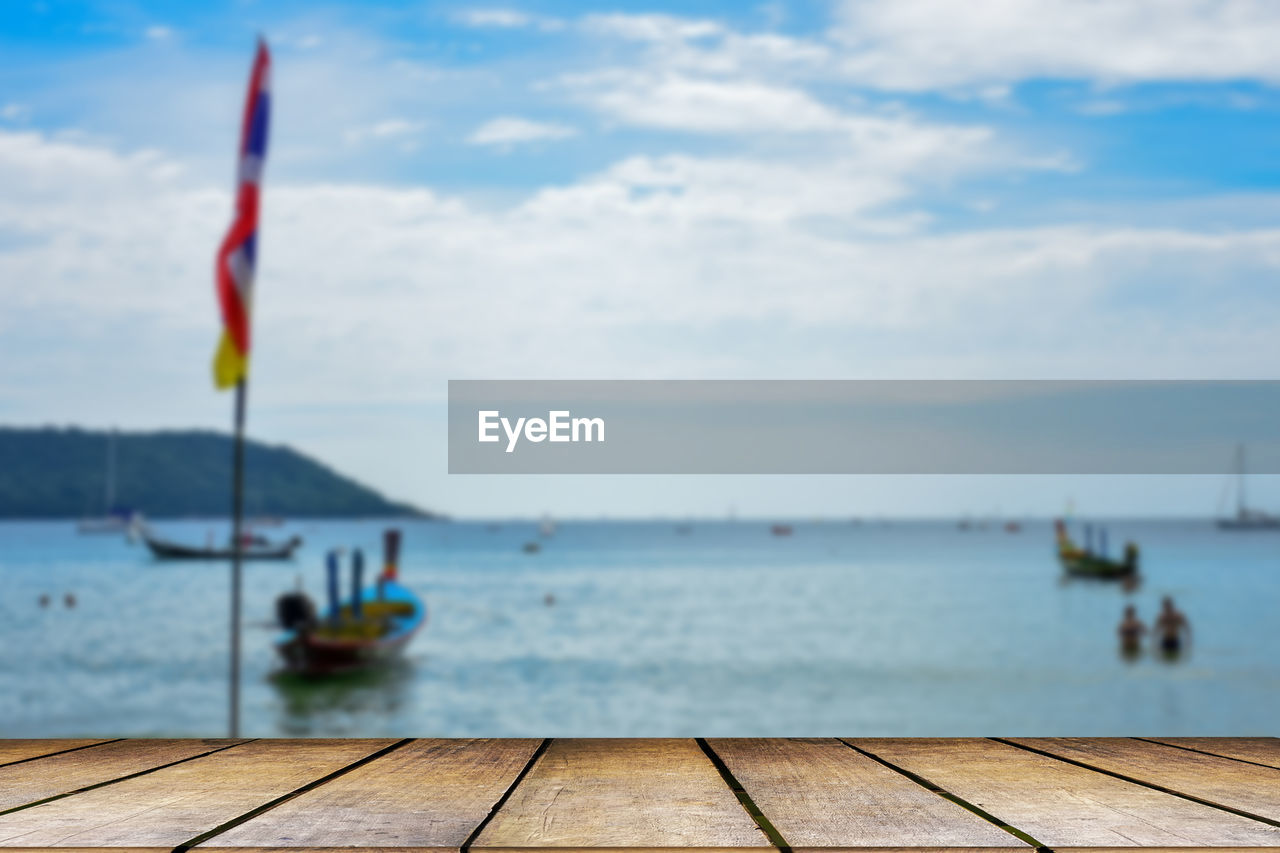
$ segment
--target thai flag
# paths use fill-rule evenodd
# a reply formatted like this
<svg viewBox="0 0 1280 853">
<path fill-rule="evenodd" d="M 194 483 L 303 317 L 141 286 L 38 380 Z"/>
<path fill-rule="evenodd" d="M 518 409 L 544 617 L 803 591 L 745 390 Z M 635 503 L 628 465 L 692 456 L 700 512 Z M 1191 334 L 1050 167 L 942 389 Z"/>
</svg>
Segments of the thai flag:
<svg viewBox="0 0 1280 853">
<path fill-rule="evenodd" d="M 247 377 L 250 346 L 250 317 L 257 245 L 260 185 L 267 150 L 270 104 L 270 56 L 265 41 L 259 40 L 248 88 L 239 149 L 237 191 L 234 219 L 217 253 L 215 263 L 215 281 L 225 329 L 214 362 L 215 385 L 221 389 L 232 387 Z"/>
</svg>

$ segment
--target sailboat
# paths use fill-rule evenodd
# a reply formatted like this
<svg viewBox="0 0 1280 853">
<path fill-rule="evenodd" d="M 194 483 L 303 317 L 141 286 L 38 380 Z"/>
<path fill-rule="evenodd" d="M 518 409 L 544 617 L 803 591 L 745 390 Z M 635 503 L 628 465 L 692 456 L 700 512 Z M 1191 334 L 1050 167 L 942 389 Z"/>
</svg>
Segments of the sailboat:
<svg viewBox="0 0 1280 853">
<path fill-rule="evenodd" d="M 107 454 L 106 458 L 104 516 L 100 517 L 89 517 L 80 520 L 77 527 L 79 534 L 111 534 L 127 532 L 141 520 L 141 515 L 135 511 L 115 506 L 116 448 L 116 435 L 114 429 L 107 435 Z"/>
<path fill-rule="evenodd" d="M 1244 531 L 1271 530 L 1280 531 L 1280 517 L 1257 510 L 1248 508 L 1246 493 L 1246 461 L 1244 444 L 1239 444 L 1236 449 L 1236 462 L 1234 475 L 1236 504 L 1236 512 L 1234 516 L 1220 517 L 1217 523 L 1218 527 L 1223 530 Z"/>
</svg>

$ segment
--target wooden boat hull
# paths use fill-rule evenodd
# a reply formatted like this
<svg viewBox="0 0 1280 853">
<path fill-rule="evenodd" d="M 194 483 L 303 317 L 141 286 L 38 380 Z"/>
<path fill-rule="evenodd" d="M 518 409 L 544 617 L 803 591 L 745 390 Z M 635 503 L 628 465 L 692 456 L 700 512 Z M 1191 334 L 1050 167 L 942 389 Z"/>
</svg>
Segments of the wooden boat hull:
<svg viewBox="0 0 1280 853">
<path fill-rule="evenodd" d="M 1070 556 L 1060 555 L 1060 560 L 1065 572 L 1070 576 L 1103 579 L 1124 579 L 1137 574 L 1137 563 L 1115 561 L 1095 556 L 1087 555 Z"/>
<path fill-rule="evenodd" d="M 360 643 L 326 642 L 301 635 L 289 642 L 280 644 L 278 649 L 288 670 L 309 675 L 326 675 L 357 671 L 383 665 L 399 658 L 412 636 L 405 636 L 389 642 Z"/>
<path fill-rule="evenodd" d="M 231 560 L 235 550 L 229 547 L 219 548 L 196 547 L 157 539 L 148 535 L 143 535 L 143 540 L 156 559 L 169 560 Z M 302 542 L 300 538 L 295 537 L 280 545 L 266 546 L 248 546 L 240 549 L 240 560 L 290 560 Z"/>
<path fill-rule="evenodd" d="M 276 646 L 288 670 L 301 674 L 319 676 L 347 673 L 383 665 L 398 658 L 417 632 L 425 623 L 427 614 L 425 604 L 412 592 L 395 581 L 382 581 L 380 593 L 378 585 L 364 590 L 361 598 L 366 608 L 389 605 L 403 611 L 389 618 L 390 624 L 386 632 L 377 637 L 354 639 L 326 635 L 323 629 L 299 629 L 287 631 L 277 641 Z M 350 608 L 349 602 L 343 609 L 345 614 Z"/>
</svg>

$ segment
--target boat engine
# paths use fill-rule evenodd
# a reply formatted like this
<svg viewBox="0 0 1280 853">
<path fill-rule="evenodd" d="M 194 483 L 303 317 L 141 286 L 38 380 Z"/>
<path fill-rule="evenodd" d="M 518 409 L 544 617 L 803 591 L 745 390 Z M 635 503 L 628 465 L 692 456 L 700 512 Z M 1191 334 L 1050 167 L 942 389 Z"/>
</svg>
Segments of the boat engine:
<svg viewBox="0 0 1280 853">
<path fill-rule="evenodd" d="M 316 609 L 313 601 L 303 591 L 295 591 L 282 594 L 276 599 L 276 611 L 277 619 L 281 627 L 286 630 L 293 630 L 303 628 L 316 623 Z"/>
</svg>

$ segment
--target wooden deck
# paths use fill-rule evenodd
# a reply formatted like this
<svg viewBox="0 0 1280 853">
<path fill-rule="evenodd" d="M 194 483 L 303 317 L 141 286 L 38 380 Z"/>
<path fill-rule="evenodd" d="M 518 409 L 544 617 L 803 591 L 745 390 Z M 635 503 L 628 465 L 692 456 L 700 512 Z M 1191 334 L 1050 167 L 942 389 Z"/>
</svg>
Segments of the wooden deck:
<svg viewBox="0 0 1280 853">
<path fill-rule="evenodd" d="M 193 848 L 247 851 L 508 851 L 696 848 L 702 851 L 989 851 L 1280 850 L 1280 739 L 815 739 L 607 740 L 137 740 L 0 741 L 0 847 L 12 850 L 186 851 Z"/>
</svg>

